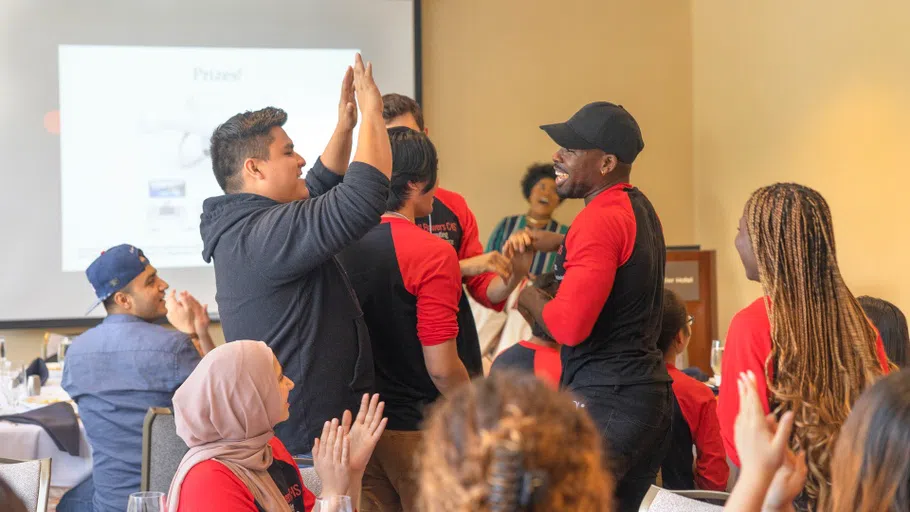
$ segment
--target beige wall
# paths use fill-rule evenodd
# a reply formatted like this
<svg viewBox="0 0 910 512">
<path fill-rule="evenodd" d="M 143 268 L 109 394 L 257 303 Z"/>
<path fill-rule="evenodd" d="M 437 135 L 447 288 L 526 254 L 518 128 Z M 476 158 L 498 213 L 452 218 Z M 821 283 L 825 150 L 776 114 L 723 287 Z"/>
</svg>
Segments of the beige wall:
<svg viewBox="0 0 910 512">
<path fill-rule="evenodd" d="M 0 336 L 4 336 L 7 342 L 8 351 L 7 356 L 11 361 L 27 363 L 40 355 L 45 329 L 20 329 L 18 330 L 0 330 Z M 224 336 L 220 324 L 214 324 L 209 328 L 216 346 L 224 343 Z M 50 331 L 69 336 L 75 336 L 84 331 L 84 328 L 55 328 Z"/>
<path fill-rule="evenodd" d="M 424 109 L 431 136 L 439 148 L 442 185 L 463 194 L 477 217 L 484 245 L 493 226 L 503 217 L 528 210 L 518 184 L 526 166 L 535 161 L 549 161 L 556 147 L 537 126 L 545 123 L 563 121 L 588 101 L 605 100 L 621 103 L 639 120 L 646 148 L 634 165 L 632 180 L 650 196 L 662 218 L 668 244 L 693 243 L 691 68 L 690 8 L 686 2 L 658 0 L 529 0 L 519 1 L 462 0 L 423 0 L 423 45 Z M 556 218 L 569 223 L 582 206 L 580 201 L 569 201 L 556 212 Z"/>
<path fill-rule="evenodd" d="M 910 2 L 895 0 L 870 3 L 849 0 L 796 2 L 779 0 L 752 2 L 721 0 L 693 0 L 695 239 L 706 247 L 718 249 L 719 324 L 724 333 L 733 314 L 760 294 L 759 286 L 746 281 L 732 241 L 745 201 L 752 190 L 775 181 L 795 181 L 818 189 L 829 201 L 833 214 L 840 267 L 854 294 L 876 294 L 910 309 L 910 280 L 905 261 L 910 245 L 905 226 L 910 214 L 908 162 L 910 158 L 910 40 Z"/>
<path fill-rule="evenodd" d="M 424 105 L 431 136 L 439 148 L 443 186 L 464 194 L 479 221 L 482 244 L 497 221 L 504 216 L 524 212 L 528 208 L 518 185 L 525 168 L 534 161 L 548 161 L 556 147 L 537 126 L 544 123 L 563 121 L 588 101 L 607 100 L 623 104 L 640 121 L 646 146 L 634 167 L 632 181 L 649 195 L 661 217 L 668 244 L 686 244 L 694 242 L 692 160 L 692 70 L 690 9 L 687 3 L 662 0 L 528 0 L 522 1 L 480 0 L 423 0 Z M 43 330 L 4 331 L 14 356 L 22 360 L 38 356 Z M 562 205 L 556 218 L 569 223 L 582 206 L 579 200 Z M 215 337 L 224 339 L 219 327 Z"/>
</svg>

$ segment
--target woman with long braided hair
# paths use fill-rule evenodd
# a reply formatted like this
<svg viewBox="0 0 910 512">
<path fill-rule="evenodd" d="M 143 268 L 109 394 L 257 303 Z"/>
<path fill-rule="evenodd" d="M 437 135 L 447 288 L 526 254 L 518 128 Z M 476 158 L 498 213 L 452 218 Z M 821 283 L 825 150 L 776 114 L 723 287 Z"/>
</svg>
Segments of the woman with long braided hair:
<svg viewBox="0 0 910 512">
<path fill-rule="evenodd" d="M 568 511 L 607 512 L 613 510 L 613 481 L 610 473 L 603 467 L 602 444 L 598 431 L 585 411 L 574 404 L 571 395 L 551 389 L 536 377 L 506 370 L 485 379 L 476 379 L 469 385 L 463 386 L 445 401 L 437 402 L 427 420 L 419 464 L 419 510 L 427 512 L 519 512 Z"/>
<path fill-rule="evenodd" d="M 749 279 L 761 283 L 765 295 L 733 317 L 727 336 L 718 409 L 722 435 L 728 456 L 738 467 L 739 461 L 734 441 L 733 425 L 740 406 L 736 385 L 739 373 L 751 370 L 758 376 L 757 386 L 765 413 L 791 411 L 796 418 L 792 446 L 805 451 L 809 470 L 804 496 L 800 503 L 813 508 L 829 494 L 831 454 L 840 429 L 861 392 L 889 369 L 889 365 L 880 338 L 845 283 L 838 268 L 830 210 L 824 198 L 815 190 L 796 184 L 776 184 L 756 190 L 746 204 L 735 243 Z"/>
</svg>

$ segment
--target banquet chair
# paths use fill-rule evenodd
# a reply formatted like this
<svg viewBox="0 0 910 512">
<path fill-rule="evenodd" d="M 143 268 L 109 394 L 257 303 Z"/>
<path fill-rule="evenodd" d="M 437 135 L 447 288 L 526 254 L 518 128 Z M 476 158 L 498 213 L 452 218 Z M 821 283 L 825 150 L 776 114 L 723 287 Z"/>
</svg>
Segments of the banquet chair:
<svg viewBox="0 0 910 512">
<path fill-rule="evenodd" d="M 141 470 L 141 482 L 140 489 L 144 492 L 168 492 L 172 480 L 183 457 L 189 449 L 184 442 L 177 434 L 174 416 L 171 410 L 167 408 L 149 408 L 144 421 L 143 430 Z"/>
<path fill-rule="evenodd" d="M 724 504 L 729 497 L 729 493 L 714 491 L 688 490 L 669 490 L 652 485 L 640 505 L 639 512 L 721 512 Z"/>
<path fill-rule="evenodd" d="M 299 455 L 293 457 L 301 476 L 304 486 L 317 497 L 321 497 L 322 483 L 314 467 L 314 461 L 311 455 Z"/>
<path fill-rule="evenodd" d="M 322 484 L 321 480 L 317 474 L 315 468 L 311 467 L 299 467 L 299 469 L 304 486 L 317 497 L 321 497 L 322 491 Z"/>
<path fill-rule="evenodd" d="M 23 461 L 8 459 L 0 459 L 0 476 L 25 505 L 28 512 L 46 512 L 48 504 L 51 470 L 51 458 Z"/>
</svg>

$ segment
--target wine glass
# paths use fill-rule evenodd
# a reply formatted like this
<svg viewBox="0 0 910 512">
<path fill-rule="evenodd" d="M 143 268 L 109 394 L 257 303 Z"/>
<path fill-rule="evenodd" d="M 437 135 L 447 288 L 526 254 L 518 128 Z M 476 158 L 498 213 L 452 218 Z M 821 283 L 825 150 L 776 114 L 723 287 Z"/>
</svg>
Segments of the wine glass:
<svg viewBox="0 0 910 512">
<path fill-rule="evenodd" d="M 724 349 L 723 341 L 715 340 L 712 342 L 711 355 L 711 359 L 710 363 L 714 374 L 715 383 L 720 386 L 722 367 L 722 361 Z"/>
<path fill-rule="evenodd" d="M 315 512 L 353 512 L 351 498 L 348 496 L 328 496 L 316 500 L 315 506 L 313 510 Z"/>
<path fill-rule="evenodd" d="M 127 512 L 163 512 L 166 510 L 165 503 L 165 494 L 161 492 L 140 492 L 129 495 L 128 507 Z"/>
</svg>

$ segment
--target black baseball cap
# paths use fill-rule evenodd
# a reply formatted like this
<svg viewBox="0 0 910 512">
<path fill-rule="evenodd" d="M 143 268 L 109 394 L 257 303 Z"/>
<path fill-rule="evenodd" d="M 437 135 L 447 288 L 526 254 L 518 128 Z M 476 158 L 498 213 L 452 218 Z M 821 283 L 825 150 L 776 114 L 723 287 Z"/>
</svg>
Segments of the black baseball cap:
<svg viewBox="0 0 910 512">
<path fill-rule="evenodd" d="M 606 153 L 615 155 L 622 163 L 631 164 L 644 147 L 641 131 L 633 116 L 620 105 L 607 102 L 593 102 L 584 106 L 567 121 L 563 123 L 541 125 L 540 128 L 546 132 L 554 142 L 567 149 L 600 149 Z"/>
</svg>

